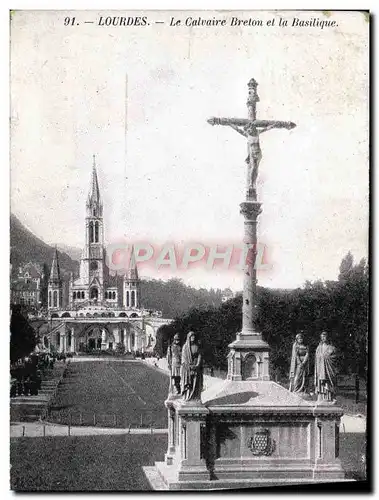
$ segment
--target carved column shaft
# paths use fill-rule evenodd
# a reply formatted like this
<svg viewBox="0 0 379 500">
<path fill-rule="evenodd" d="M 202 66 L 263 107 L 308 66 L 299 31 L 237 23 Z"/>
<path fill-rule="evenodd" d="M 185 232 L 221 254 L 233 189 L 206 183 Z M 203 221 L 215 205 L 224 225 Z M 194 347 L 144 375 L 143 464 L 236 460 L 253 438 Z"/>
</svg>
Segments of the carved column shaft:
<svg viewBox="0 0 379 500">
<path fill-rule="evenodd" d="M 257 202 L 249 201 L 241 203 L 241 212 L 244 216 L 244 244 L 250 248 L 247 261 L 245 265 L 244 273 L 243 294 L 243 302 L 242 315 L 243 315 L 241 336 L 257 333 L 256 324 L 257 315 L 258 311 L 257 306 L 257 289 L 256 268 L 255 264 L 257 251 L 257 218 L 261 210 L 261 204 Z"/>
</svg>

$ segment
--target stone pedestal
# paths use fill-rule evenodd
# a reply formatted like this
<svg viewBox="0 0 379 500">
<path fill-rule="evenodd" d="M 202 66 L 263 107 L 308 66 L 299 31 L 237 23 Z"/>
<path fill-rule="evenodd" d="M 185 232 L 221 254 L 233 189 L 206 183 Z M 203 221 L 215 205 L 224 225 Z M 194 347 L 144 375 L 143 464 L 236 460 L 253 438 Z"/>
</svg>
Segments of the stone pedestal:
<svg viewBox="0 0 379 500">
<path fill-rule="evenodd" d="M 204 457 L 206 420 L 209 410 L 199 401 L 184 401 L 174 396 L 164 402 L 168 410 L 168 448 L 165 458 L 165 462 L 158 464 L 158 467 L 174 477 L 173 482 L 185 481 L 209 480 L 209 474 Z"/>
<path fill-rule="evenodd" d="M 169 417 L 169 441 L 165 462 L 156 463 L 154 472 L 165 489 L 182 490 L 245 488 L 277 484 L 298 484 L 344 480 L 344 474 L 339 458 L 339 426 L 342 409 L 333 405 L 320 405 L 305 400 L 272 381 L 247 381 L 219 380 L 202 394 L 202 402 L 185 403 L 179 399 L 166 401 Z"/>
<path fill-rule="evenodd" d="M 228 380 L 238 381 L 251 380 L 270 380 L 269 367 L 269 345 L 261 339 L 261 335 L 247 335 L 237 334 L 237 339 L 229 345 L 230 351 L 228 355 Z"/>
</svg>

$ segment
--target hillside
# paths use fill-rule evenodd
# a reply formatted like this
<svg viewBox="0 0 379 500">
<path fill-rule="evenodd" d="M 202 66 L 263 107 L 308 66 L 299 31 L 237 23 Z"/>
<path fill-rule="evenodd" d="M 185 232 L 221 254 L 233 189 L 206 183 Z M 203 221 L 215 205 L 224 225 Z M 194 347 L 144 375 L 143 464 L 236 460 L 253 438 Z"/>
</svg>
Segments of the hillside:
<svg viewBox="0 0 379 500">
<path fill-rule="evenodd" d="M 187 285 L 178 279 L 172 279 L 165 281 L 154 279 L 146 279 L 141 281 L 142 306 L 148 309 L 161 310 L 164 317 L 173 318 L 186 312 L 193 307 L 204 308 L 211 306 L 216 307 L 221 306 L 222 290 L 196 289 Z M 12 275 L 16 276 L 19 265 L 31 262 L 42 264 L 46 263 L 50 270 L 54 251 L 54 247 L 50 246 L 37 237 L 22 224 L 13 213 L 10 219 L 10 235 L 11 253 Z M 65 249 L 69 253 L 73 254 L 77 249 L 62 244 L 58 244 L 59 263 L 63 277 L 67 278 L 71 271 L 77 277 L 79 272 L 79 263 L 61 249 Z"/>
<path fill-rule="evenodd" d="M 212 289 L 208 290 L 203 288 L 197 289 L 187 285 L 177 278 L 174 278 L 167 281 L 153 279 L 141 281 L 141 293 L 143 306 L 147 309 L 154 309 L 162 311 L 164 317 L 169 318 L 173 318 L 179 316 L 194 307 L 200 308 L 217 307 L 221 306 L 222 291 L 218 289 L 216 290 Z"/>
<path fill-rule="evenodd" d="M 11 214 L 10 221 L 10 244 L 11 248 L 10 255 L 10 261 L 12 265 L 12 273 L 17 273 L 19 265 L 31 262 L 42 264 L 46 263 L 50 269 L 52 261 L 54 248 L 44 242 L 27 229 L 24 226 L 15 215 Z M 63 275 L 73 272 L 77 275 L 79 268 L 79 263 L 71 258 L 66 253 L 58 251 L 60 267 Z"/>
</svg>

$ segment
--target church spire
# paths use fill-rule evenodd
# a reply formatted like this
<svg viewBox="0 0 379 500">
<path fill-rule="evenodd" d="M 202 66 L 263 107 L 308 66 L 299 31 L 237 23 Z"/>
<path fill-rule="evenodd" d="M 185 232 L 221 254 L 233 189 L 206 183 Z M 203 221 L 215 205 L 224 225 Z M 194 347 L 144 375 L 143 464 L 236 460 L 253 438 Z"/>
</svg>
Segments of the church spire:
<svg viewBox="0 0 379 500">
<path fill-rule="evenodd" d="M 133 246 L 131 253 L 130 261 L 129 264 L 129 268 L 127 272 L 127 279 L 132 280 L 137 280 L 139 279 L 137 266 L 135 258 L 134 248 Z"/>
<path fill-rule="evenodd" d="M 87 200 L 87 216 L 102 217 L 103 207 L 101 199 L 98 180 L 96 166 L 95 155 L 93 155 L 93 161 L 92 174 L 90 188 Z"/>
<path fill-rule="evenodd" d="M 92 176 L 90 190 L 88 197 L 88 204 L 92 204 L 91 205 L 95 203 L 99 205 L 101 204 L 100 192 L 99 187 L 97 175 L 96 166 L 95 155 L 93 155 L 93 161 Z"/>
<path fill-rule="evenodd" d="M 60 277 L 60 271 L 58 253 L 57 248 L 55 245 L 55 249 L 50 275 L 50 281 L 53 282 L 59 282 L 61 278 Z"/>
</svg>

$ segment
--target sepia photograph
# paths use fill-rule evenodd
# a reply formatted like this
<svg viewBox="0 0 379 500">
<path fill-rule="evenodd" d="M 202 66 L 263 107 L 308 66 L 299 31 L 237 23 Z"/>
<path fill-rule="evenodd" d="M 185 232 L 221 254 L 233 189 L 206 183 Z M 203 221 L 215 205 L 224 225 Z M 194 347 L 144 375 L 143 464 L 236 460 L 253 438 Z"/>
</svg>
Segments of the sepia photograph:
<svg viewBox="0 0 379 500">
<path fill-rule="evenodd" d="M 219 10 L 10 10 L 10 151 L 9 346 L 10 489 L 16 492 L 284 491 L 305 486 L 307 492 L 345 490 L 368 491 L 371 478 L 367 431 L 370 378 L 370 260 L 369 41 L 371 17 L 369 11 Z"/>
</svg>

